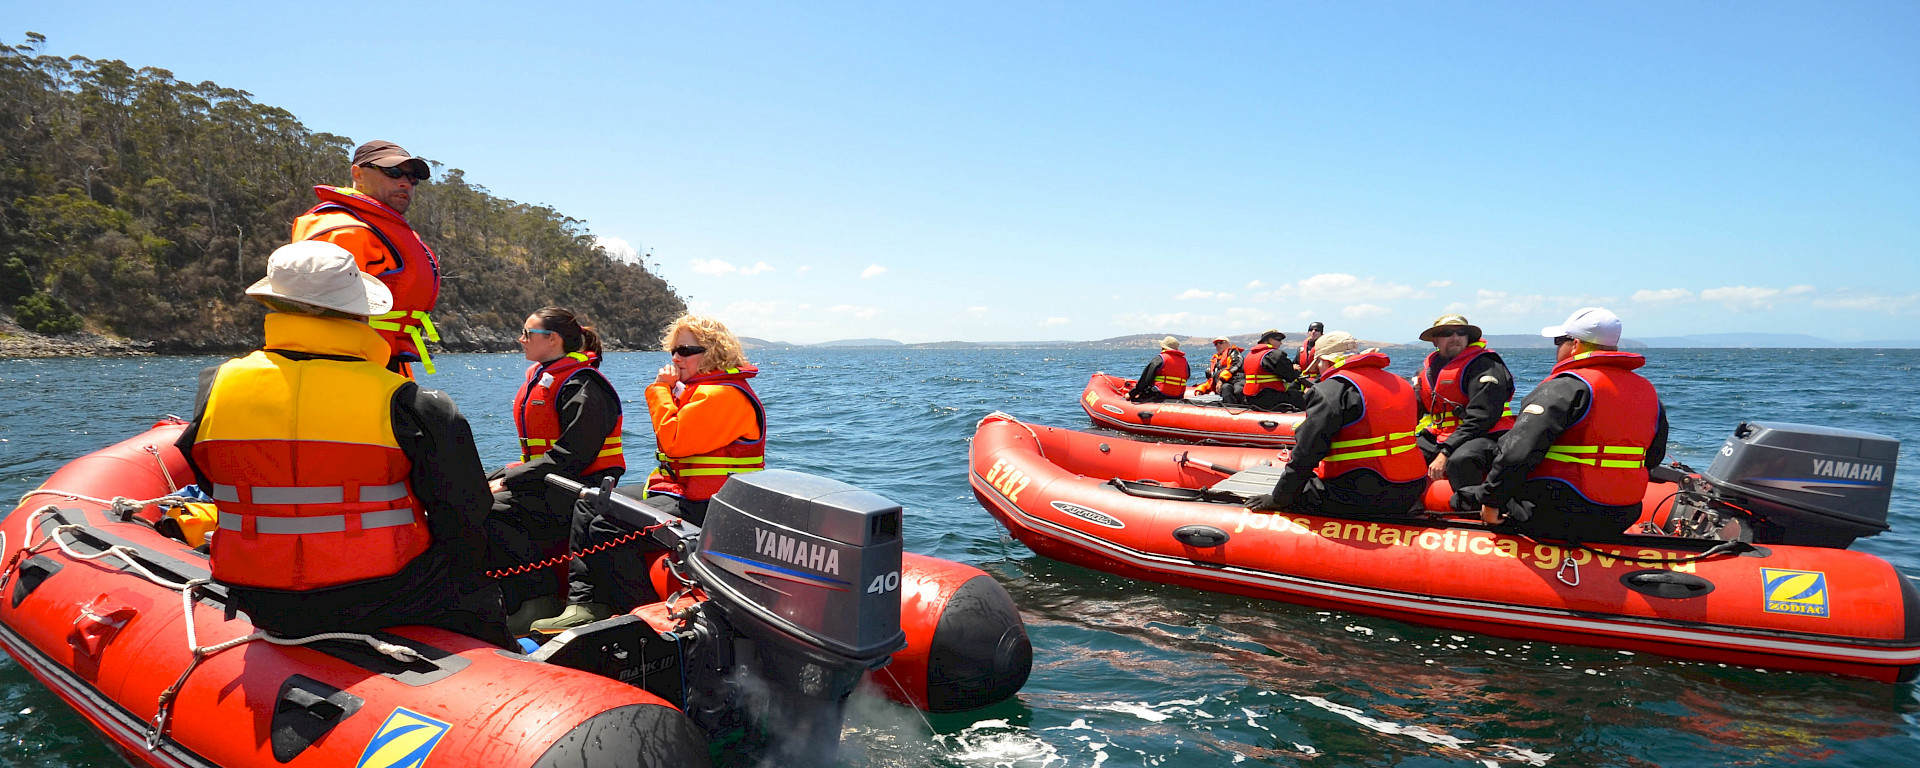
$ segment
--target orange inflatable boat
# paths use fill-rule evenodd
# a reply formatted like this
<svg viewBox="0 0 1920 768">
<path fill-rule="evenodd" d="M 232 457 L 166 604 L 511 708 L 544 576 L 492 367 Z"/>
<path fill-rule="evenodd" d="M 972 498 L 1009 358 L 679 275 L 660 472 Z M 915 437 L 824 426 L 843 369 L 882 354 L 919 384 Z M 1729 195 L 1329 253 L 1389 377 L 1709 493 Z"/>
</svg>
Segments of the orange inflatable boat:
<svg viewBox="0 0 1920 768">
<path fill-rule="evenodd" d="M 1292 446 L 1294 430 L 1304 416 L 1299 413 L 1276 413 L 1222 405 L 1201 405 L 1185 401 L 1148 403 L 1129 402 L 1126 397 L 1134 381 L 1099 372 L 1091 376 L 1079 402 L 1094 424 L 1130 433 L 1194 442 L 1257 447 Z"/>
<path fill-rule="evenodd" d="M 1714 484 L 1669 470 L 1681 484 L 1651 483 L 1640 530 L 1662 532 L 1584 546 L 1529 538 L 1461 519 L 1388 522 L 1248 511 L 1239 502 L 1271 488 L 1286 451 L 1140 442 L 1030 424 L 996 413 L 981 421 L 971 447 L 970 481 L 978 501 L 1019 540 L 1043 556 L 1123 576 L 1509 637 L 1620 648 L 1699 660 L 1907 681 L 1920 669 L 1920 589 L 1883 559 L 1842 548 L 1766 541 L 1793 538 L 1786 513 L 1765 513 L 1758 497 L 1734 499 L 1732 479 Z M 1442 482 L 1427 495 L 1429 509 L 1442 508 L 1449 491 Z M 1721 515 L 1734 504 L 1755 516 Z"/>
<path fill-rule="evenodd" d="M 894 699 L 934 711 L 968 709 L 1004 699 L 1025 683 L 1032 652 L 1017 610 L 999 584 L 976 568 L 901 552 L 899 505 L 826 478 L 772 470 L 730 482 L 710 505 L 709 519 L 733 526 L 732 535 L 709 535 L 678 520 L 655 520 L 658 535 L 673 542 L 680 600 L 672 612 L 658 604 L 568 631 L 523 655 L 436 627 L 398 627 L 370 635 L 342 634 L 293 639 L 265 636 L 231 608 L 202 553 L 160 532 L 158 504 L 192 476 L 174 444 L 183 424 L 174 421 L 63 466 L 0 522 L 0 643 L 17 662 L 75 709 L 133 764 L 157 766 L 672 766 L 708 764 L 710 734 L 749 725 L 749 716 L 780 717 L 765 753 L 775 762 L 831 760 L 846 696 L 868 678 Z"/>
</svg>

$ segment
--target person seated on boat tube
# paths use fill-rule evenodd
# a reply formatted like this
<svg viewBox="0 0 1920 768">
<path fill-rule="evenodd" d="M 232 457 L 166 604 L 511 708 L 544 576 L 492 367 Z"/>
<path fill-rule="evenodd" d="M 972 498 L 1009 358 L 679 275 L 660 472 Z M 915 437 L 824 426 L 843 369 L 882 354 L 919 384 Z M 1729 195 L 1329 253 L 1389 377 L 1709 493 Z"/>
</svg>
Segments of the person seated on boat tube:
<svg viewBox="0 0 1920 768">
<path fill-rule="evenodd" d="M 365 320 L 391 309 L 391 293 L 381 282 L 361 271 L 352 253 L 325 241 L 300 241 L 279 248 L 269 258 L 267 276 L 246 290 L 266 307 L 264 348 L 201 373 L 194 419 L 177 441 L 201 488 L 209 491 L 218 505 L 219 526 L 210 543 L 211 571 L 257 628 L 289 638 L 333 631 L 368 632 L 401 625 L 430 625 L 509 647 L 499 587 L 481 573 L 487 552 L 484 524 L 490 504 L 485 477 L 468 423 L 445 393 L 425 389 L 387 368 L 391 347 Z"/>
<path fill-rule="evenodd" d="M 1298 411 L 1305 404 L 1305 394 L 1296 384 L 1300 379 L 1300 371 L 1295 368 L 1293 361 L 1280 346 L 1286 337 L 1284 333 L 1271 329 L 1262 333 L 1254 347 L 1248 350 L 1244 358 L 1241 394 L 1244 404 L 1260 411 Z"/>
<path fill-rule="evenodd" d="M 1413 518 L 1427 486 L 1426 469 L 1414 441 L 1418 417 L 1413 388 L 1408 381 L 1386 370 L 1391 359 L 1375 349 L 1359 350 L 1357 339 L 1341 331 L 1321 337 L 1310 374 L 1317 380 L 1308 393 L 1305 417 L 1295 430 L 1296 444 L 1272 492 L 1246 501 L 1247 508 L 1290 511 L 1348 517 Z"/>
<path fill-rule="evenodd" d="M 1514 523 L 1533 536 L 1588 541 L 1615 539 L 1640 516 L 1649 468 L 1664 461 L 1668 434 L 1667 416 L 1652 383 L 1633 371 L 1646 363 L 1641 355 L 1617 350 L 1622 326 L 1616 315 L 1602 308 L 1582 308 L 1560 325 L 1544 328 L 1541 334 L 1554 338 L 1557 362 L 1547 378 L 1524 398 L 1512 429 L 1502 438 L 1484 484 L 1457 490 L 1451 504 L 1459 511 L 1479 510 L 1488 524 Z"/>
<path fill-rule="evenodd" d="M 672 357 L 645 391 L 661 464 L 649 475 L 643 503 L 698 525 L 703 523 L 708 501 L 731 475 L 764 470 L 766 411 L 749 382 L 759 371 L 745 359 L 739 339 L 718 319 L 685 313 L 671 323 L 661 342 Z M 532 630 L 545 633 L 558 632 L 660 599 L 651 585 L 645 555 L 652 543 L 644 539 L 587 555 L 572 561 L 567 609 L 558 617 L 533 623 Z M 634 529 L 617 519 L 596 515 L 589 506 L 576 509 L 570 545 L 578 552 L 630 535 Z"/>
<path fill-rule="evenodd" d="M 1499 441 L 1515 421 L 1510 405 L 1514 390 L 1511 373 L 1500 356 L 1487 347 L 1480 330 L 1460 314 L 1446 314 L 1419 335 L 1434 346 L 1414 378 L 1421 419 L 1421 430 L 1416 439 L 1427 462 L 1429 479 L 1446 479 L 1454 489 L 1481 483 Z"/>
<path fill-rule="evenodd" d="M 1309 324 L 1308 331 L 1297 356 L 1296 363 L 1299 370 L 1306 371 L 1310 368 L 1314 355 L 1314 351 L 1317 341 L 1324 335 L 1324 324 L 1318 320 Z"/>
<path fill-rule="evenodd" d="M 441 340 L 429 316 L 438 301 L 441 270 L 437 256 L 405 219 L 415 188 L 430 178 L 430 164 L 389 141 L 373 140 L 356 147 L 349 167 L 351 187 L 317 185 L 312 189 L 320 202 L 293 221 L 291 241 L 318 240 L 341 246 L 354 255 L 362 270 L 382 281 L 393 294 L 393 308 L 370 319 L 370 324 L 387 340 L 391 351 L 388 368 L 412 378 L 410 362 L 420 362 L 426 374 L 435 372 L 425 342 Z"/>
<path fill-rule="evenodd" d="M 622 443 L 623 416 L 619 397 L 613 385 L 598 370 L 603 354 L 601 339 L 593 327 L 566 308 L 548 305 L 526 318 L 518 340 L 531 364 L 513 402 L 513 414 L 521 448 L 521 459 L 489 475 L 494 502 L 488 521 L 490 542 L 495 546 L 493 569 L 507 569 L 563 555 L 567 550 L 577 496 L 544 481 L 552 473 L 592 487 L 605 479 L 622 477 L 626 466 Z M 556 615 L 563 610 L 562 589 L 551 568 L 501 578 L 510 629 L 521 634 L 532 621 Z"/>
<path fill-rule="evenodd" d="M 1227 336 L 1218 336 L 1213 339 L 1214 354 L 1209 362 L 1205 379 L 1193 389 L 1196 394 L 1211 394 L 1219 391 L 1224 403 L 1229 388 L 1233 383 L 1244 358 L 1245 350 L 1233 344 Z"/>
<path fill-rule="evenodd" d="M 1184 352 L 1180 350 L 1178 339 L 1168 335 L 1159 342 L 1160 353 L 1148 363 L 1127 395 L 1129 402 L 1153 402 L 1176 401 L 1185 397 L 1190 369 Z"/>
</svg>

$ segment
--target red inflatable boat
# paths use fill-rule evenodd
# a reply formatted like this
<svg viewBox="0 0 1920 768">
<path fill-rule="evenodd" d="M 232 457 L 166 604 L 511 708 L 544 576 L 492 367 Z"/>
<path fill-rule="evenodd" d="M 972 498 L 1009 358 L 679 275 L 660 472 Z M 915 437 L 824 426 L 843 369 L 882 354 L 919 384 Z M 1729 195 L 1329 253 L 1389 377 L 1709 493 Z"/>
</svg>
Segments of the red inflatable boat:
<svg viewBox="0 0 1920 768">
<path fill-rule="evenodd" d="M 1276 413 L 1222 405 L 1201 405 L 1183 401 L 1177 402 L 1139 403 L 1129 402 L 1126 396 L 1134 384 L 1133 380 L 1097 372 L 1091 376 L 1081 398 L 1081 406 L 1096 425 L 1131 433 L 1193 442 L 1240 446 L 1275 447 L 1293 445 L 1293 432 L 1304 416 L 1299 413 Z"/>
<path fill-rule="evenodd" d="M 1518 638 L 1621 648 L 1690 659 L 1850 675 L 1891 682 L 1912 680 L 1920 666 L 1920 591 L 1886 561 L 1869 554 L 1828 547 L 1733 542 L 1676 536 L 1635 535 L 1587 548 L 1503 533 L 1468 520 L 1435 518 L 1430 522 L 1383 522 L 1248 511 L 1239 501 L 1270 489 L 1286 451 L 1137 442 L 1024 423 L 999 413 L 983 419 L 971 445 L 970 481 L 977 498 L 1016 538 L 1043 556 L 1128 577 L 1373 615 L 1428 625 Z M 1673 484 L 1654 483 L 1648 491 L 1645 519 L 1671 531 L 1695 523 L 1692 497 Z M 1442 482 L 1427 495 L 1429 509 L 1440 508 L 1449 492 Z M 1733 536 L 1739 525 L 1718 525 L 1715 530 Z"/>
<path fill-rule="evenodd" d="M 444 629 L 415 627 L 295 643 L 259 635 L 210 577 L 206 556 L 156 530 L 156 506 L 124 501 L 165 497 L 192 476 L 174 445 L 182 423 L 164 421 L 153 430 L 65 465 L 0 523 L 0 643 L 16 661 L 82 715 L 133 764 L 159 766 L 705 766 L 713 723 L 684 713 L 727 709 L 728 685 L 701 677 L 711 653 L 729 654 L 729 674 L 755 673 L 776 689 L 796 678 L 805 690 L 791 696 L 822 737 L 837 746 L 841 702 L 866 675 L 896 700 L 939 712 L 970 708 L 1006 698 L 1024 683 L 1032 659 L 1023 626 L 1004 589 L 978 569 L 898 551 L 898 505 L 824 478 L 778 472 L 752 490 L 771 494 L 796 481 L 876 521 L 861 548 L 834 548 L 831 553 L 876 571 L 871 592 L 828 585 L 822 615 L 848 610 L 847 593 L 866 598 L 857 636 L 756 593 L 759 574 L 778 573 L 783 596 L 808 596 L 808 564 L 734 551 L 712 536 L 681 550 L 699 585 L 671 616 L 659 605 L 569 631 L 529 654 L 513 653 Z M 822 553 L 839 542 L 790 528 L 791 545 Z M 746 576 L 705 574 L 710 559 Z M 817 515 L 802 498 L 790 505 Z"/>
</svg>

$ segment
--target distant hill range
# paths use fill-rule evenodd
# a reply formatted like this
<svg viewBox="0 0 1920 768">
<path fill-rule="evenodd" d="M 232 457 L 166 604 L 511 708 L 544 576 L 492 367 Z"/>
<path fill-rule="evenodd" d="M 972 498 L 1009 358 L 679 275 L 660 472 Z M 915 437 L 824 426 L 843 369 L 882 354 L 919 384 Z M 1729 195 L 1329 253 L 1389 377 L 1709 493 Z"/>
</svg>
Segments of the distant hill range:
<svg viewBox="0 0 1920 768">
<path fill-rule="evenodd" d="M 811 344 L 798 344 L 747 337 L 740 338 L 746 349 L 815 349 L 819 348 L 884 349 L 1154 349 L 1165 336 L 1172 335 L 1179 340 L 1182 350 L 1210 355 L 1212 337 L 1157 333 L 1128 335 L 1090 341 L 1059 340 L 992 342 L 948 341 L 910 344 L 888 339 L 850 339 Z M 1880 348 L 1903 349 L 1920 348 L 1920 340 L 1881 340 L 1857 342 L 1838 342 L 1803 334 L 1739 333 L 1625 339 L 1621 346 L 1627 349 L 1667 348 Z M 1491 334 L 1484 337 L 1491 348 L 1498 349 L 1550 348 L 1552 340 L 1535 334 Z M 1362 346 L 1389 350 L 1424 349 L 1431 345 L 1416 341 L 1400 343 L 1362 339 Z M 1252 347 L 1258 334 L 1228 335 L 1230 342 L 1243 348 Z M 1282 348 L 1297 348 L 1302 334 L 1290 334 Z"/>
</svg>

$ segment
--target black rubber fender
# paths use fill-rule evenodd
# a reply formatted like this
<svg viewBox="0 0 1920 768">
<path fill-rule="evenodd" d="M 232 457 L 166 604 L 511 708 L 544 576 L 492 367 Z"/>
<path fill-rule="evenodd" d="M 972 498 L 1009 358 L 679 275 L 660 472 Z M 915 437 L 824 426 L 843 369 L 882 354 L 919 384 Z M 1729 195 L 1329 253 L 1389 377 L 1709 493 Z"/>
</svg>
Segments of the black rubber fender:
<svg viewBox="0 0 1920 768">
<path fill-rule="evenodd" d="M 586 720 L 554 742 L 534 764 L 532 768 L 707 768 L 710 764 L 707 741 L 697 726 L 683 712 L 661 704 L 634 704 L 608 710 Z"/>
<path fill-rule="evenodd" d="M 1001 701 L 1021 690 L 1032 671 L 1032 646 L 1017 608 L 1005 588 L 984 573 L 967 581 L 951 596 L 935 630 L 929 649 L 927 697 L 929 712 L 955 712 L 974 709 Z"/>
</svg>

